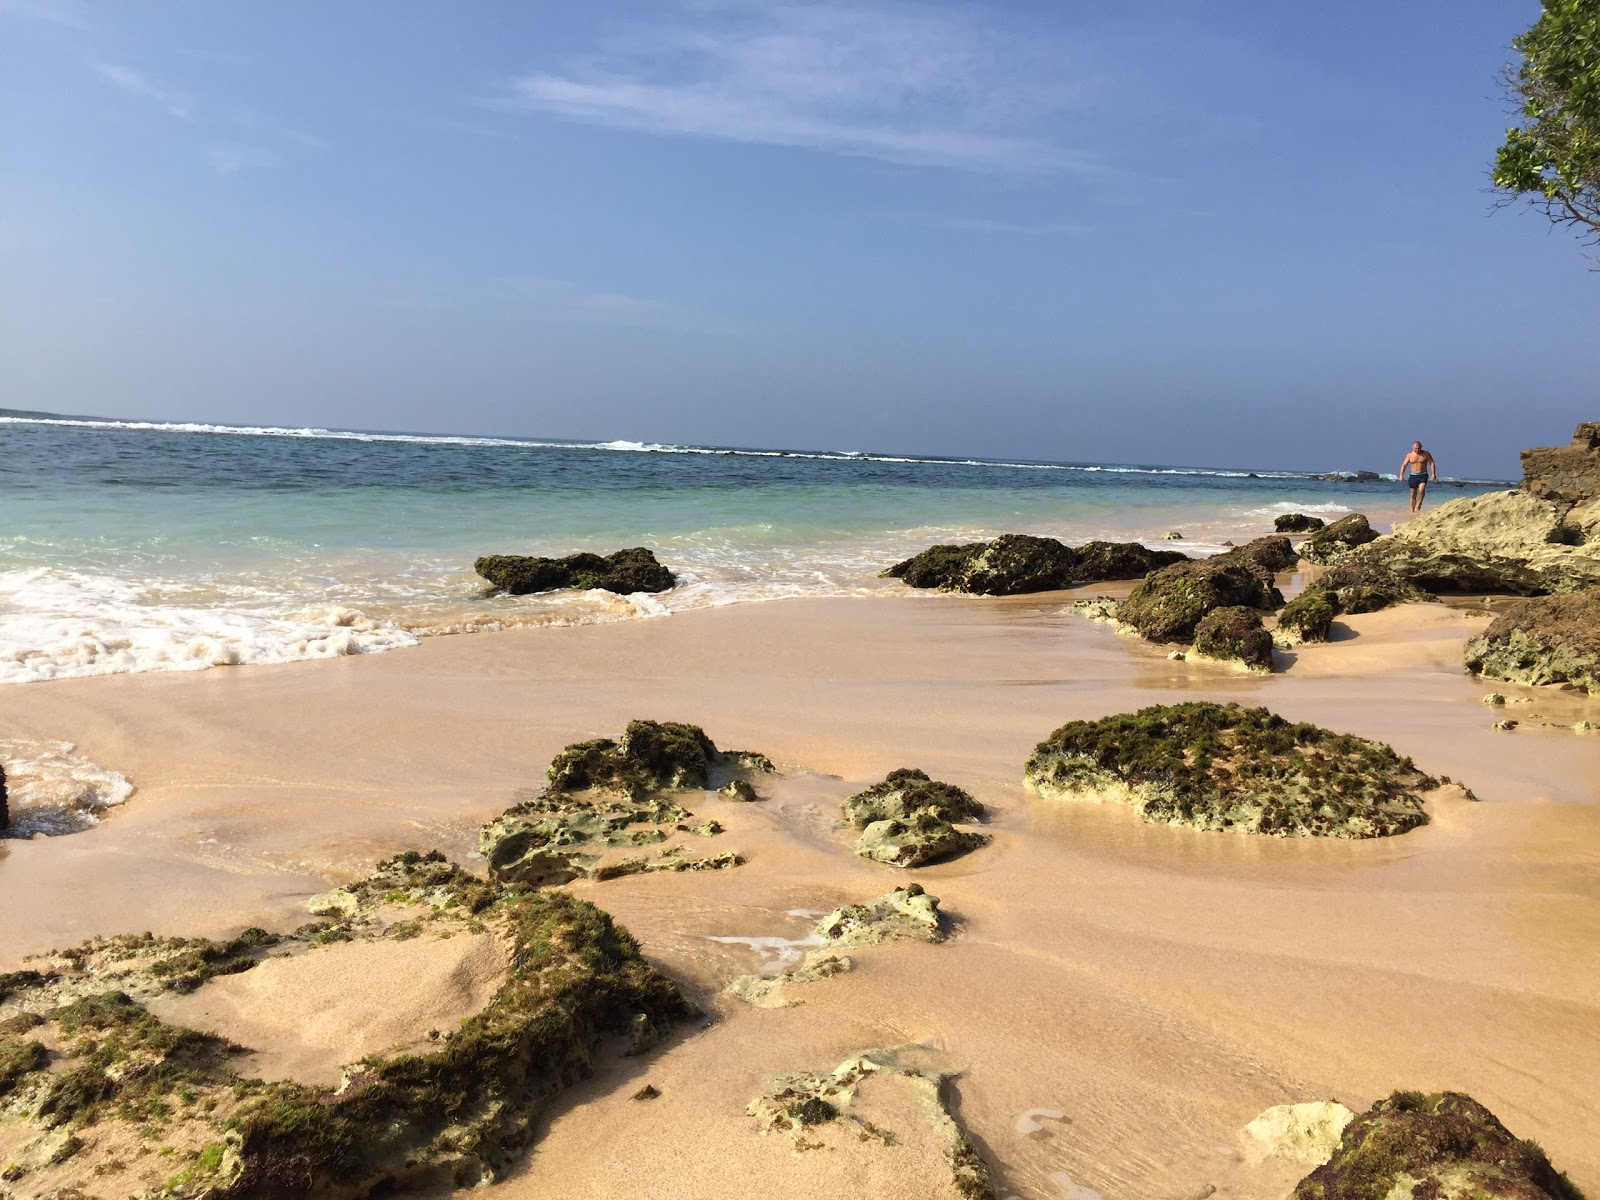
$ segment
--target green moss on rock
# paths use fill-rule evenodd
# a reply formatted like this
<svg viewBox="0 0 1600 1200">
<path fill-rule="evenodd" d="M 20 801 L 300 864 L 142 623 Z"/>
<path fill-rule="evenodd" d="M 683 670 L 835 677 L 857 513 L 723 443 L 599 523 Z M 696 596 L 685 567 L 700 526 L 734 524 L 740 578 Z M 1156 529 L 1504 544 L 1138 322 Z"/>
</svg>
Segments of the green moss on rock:
<svg viewBox="0 0 1600 1200">
<path fill-rule="evenodd" d="M 560 558 L 506 555 L 483 556 L 475 561 L 474 570 L 501 592 L 517 595 L 564 589 L 600 589 L 620 594 L 665 592 L 675 586 L 676 578 L 647 548 L 634 547 L 603 556 L 591 553 L 580 553 Z"/>
<path fill-rule="evenodd" d="M 1054 798 L 1114 796 L 1128 800 L 1148 821 L 1283 836 L 1375 837 L 1404 832 L 1427 821 L 1419 794 L 1439 785 L 1389 746 L 1305 723 L 1292 723 L 1264 709 L 1196 702 L 1147 709 L 1062 726 L 1036 748 L 1025 768 L 1025 781 L 1038 795 Z"/>
<path fill-rule="evenodd" d="M 1162 643 L 1190 642 L 1202 618 L 1217 608 L 1235 606 L 1270 610 L 1282 604 L 1282 597 L 1261 567 L 1250 559 L 1230 553 L 1199 561 L 1178 563 L 1148 574 L 1116 608 L 1116 619 L 1144 636 L 1147 640 Z"/>
<path fill-rule="evenodd" d="M 1157 567 L 1186 559 L 1180 552 L 1151 550 L 1138 543 L 1091 542 L 1076 549 L 1055 539 L 1021 534 L 1007 534 L 986 543 L 935 546 L 881 572 L 886 577 L 900 579 L 909 586 L 988 595 L 1010 595 L 1062 589 L 1090 582 L 1137 578 Z"/>
<path fill-rule="evenodd" d="M 1324 529 L 1326 522 L 1321 518 L 1300 513 L 1282 514 L 1274 519 L 1274 528 L 1279 533 L 1305 533 Z"/>
<path fill-rule="evenodd" d="M 1582 1200 L 1580 1191 L 1555 1169 L 1538 1145 L 1514 1137 L 1488 1109 L 1467 1095 L 1450 1091 L 1428 1095 L 1416 1092 L 1396 1092 L 1347 1125 L 1334 1156 L 1299 1182 L 1290 1200 L 1391 1200 L 1397 1196 L 1427 1200 Z"/>
<path fill-rule="evenodd" d="M 1213 659 L 1240 662 L 1252 670 L 1270 672 L 1273 666 L 1273 644 L 1271 635 L 1265 630 L 1259 611 L 1241 606 L 1227 606 L 1210 611 L 1196 626 L 1193 647 L 1197 653 Z"/>
<path fill-rule="evenodd" d="M 853 849 L 864 857 L 902 867 L 916 867 L 969 852 L 987 843 L 985 834 L 955 829 L 956 822 L 973 822 L 983 818 L 983 806 L 961 788 L 933 779 L 918 769 L 898 769 L 874 786 L 847 799 L 841 806 L 847 823 L 862 832 Z"/>
<path fill-rule="evenodd" d="M 1468 641 L 1464 653 L 1466 669 L 1476 675 L 1532 686 L 1562 683 L 1600 696 L 1600 589 L 1593 590 L 1517 601 L 1506 606 L 1484 633 Z"/>
<path fill-rule="evenodd" d="M 1317 583 L 1307 588 L 1286 604 L 1280 613 L 1275 631 L 1281 641 L 1290 645 L 1302 642 L 1327 642 L 1333 621 L 1340 611 L 1338 596 L 1323 584 Z"/>
<path fill-rule="evenodd" d="M 1332 563 L 1354 548 L 1376 540 L 1379 536 L 1363 514 L 1351 514 L 1310 534 L 1300 545 L 1299 552 L 1302 557 L 1314 563 L 1327 564 Z"/>
</svg>

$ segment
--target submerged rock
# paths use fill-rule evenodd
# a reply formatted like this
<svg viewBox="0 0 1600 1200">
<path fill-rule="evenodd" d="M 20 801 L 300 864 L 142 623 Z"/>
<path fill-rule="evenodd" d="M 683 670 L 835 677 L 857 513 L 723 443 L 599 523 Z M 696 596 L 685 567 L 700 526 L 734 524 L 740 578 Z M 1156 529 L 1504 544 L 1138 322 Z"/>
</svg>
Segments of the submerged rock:
<svg viewBox="0 0 1600 1200">
<path fill-rule="evenodd" d="M 1192 701 L 1063 725 L 1036 748 L 1025 768 L 1025 783 L 1042 797 L 1068 799 L 1109 797 L 1130 802 L 1147 821 L 1283 836 L 1377 837 L 1400 833 L 1427 822 L 1419 794 L 1440 785 L 1386 745 L 1304 723 L 1292 723 L 1264 709 Z"/>
<path fill-rule="evenodd" d="M 1322 518 L 1300 513 L 1282 514 L 1274 519 L 1274 528 L 1279 533 L 1302 533 L 1315 531 L 1324 528 L 1326 523 Z"/>
<path fill-rule="evenodd" d="M 805 1072 L 781 1076 L 748 1109 L 764 1133 L 784 1133 L 793 1139 L 797 1150 L 828 1148 L 860 1150 L 875 1145 L 895 1147 L 907 1138 L 904 1128 L 898 1134 L 893 1124 L 904 1120 L 907 1109 L 920 1114 L 938 1136 L 950 1185 L 963 1200 L 999 1200 L 994 1175 L 954 1117 L 948 1101 L 949 1086 L 957 1075 L 924 1064 L 933 1054 L 924 1046 L 902 1046 L 872 1051 L 850 1058 L 825 1075 Z M 863 1081 L 875 1077 L 887 1088 L 910 1088 L 919 1103 L 912 1106 L 891 1102 L 881 1110 L 873 1101 L 878 1087 L 863 1088 Z M 908 1164 L 907 1172 L 921 1164 Z"/>
<path fill-rule="evenodd" d="M 676 578 L 646 547 L 633 547 L 605 556 L 584 552 L 560 558 L 507 555 L 483 556 L 475 561 L 474 570 L 501 592 L 518 595 L 565 589 L 598 589 L 620 594 L 665 592 L 675 586 Z"/>
<path fill-rule="evenodd" d="M 1384 1200 L 1388 1197 L 1425 1197 L 1429 1200 L 1477 1200 L 1496 1196 L 1521 1200 L 1582 1200 L 1577 1188 L 1556 1171 L 1537 1144 L 1515 1138 L 1486 1107 L 1463 1093 L 1396 1092 L 1347 1124 L 1333 1156 L 1299 1182 L 1290 1200 Z"/>
<path fill-rule="evenodd" d="M 1091 542 L 1080 548 L 1069 547 L 1056 539 L 1008 533 L 987 543 L 934 546 L 883 571 L 882 576 L 903 580 L 908 586 L 989 595 L 1011 595 L 1067 588 L 1085 583 L 1141 577 L 1151 569 L 1186 558 L 1177 552 L 1151 550 L 1138 543 Z"/>
<path fill-rule="evenodd" d="M 10 1029 L 25 1021 L 59 1051 L 49 1064 L 0 1051 L 0 1064 L 15 1061 L 5 1117 L 14 1146 L 7 1180 L 26 1177 L 25 1194 L 66 1194 L 64 1175 L 117 1173 L 117 1193 L 160 1194 L 181 1171 L 186 1195 L 355 1197 L 413 1187 L 466 1186 L 498 1179 L 535 1134 L 537 1114 L 560 1090 L 586 1074 L 596 1045 L 605 1035 L 660 1031 L 695 1012 L 671 982 L 646 963 L 633 939 L 598 908 L 564 893 L 506 889 L 467 874 L 437 854 L 410 854 L 380 864 L 369 877 L 348 886 L 341 917 L 281 937 L 254 930 L 228 942 L 134 936 L 100 939 L 37 961 L 32 969 L 5 977 L 0 1013 Z M 217 1037 L 168 1025 L 145 1006 L 152 996 L 197 988 L 214 975 L 247 972 L 269 957 L 321 955 L 337 943 L 476 933 L 491 931 L 508 942 L 507 973 L 482 1008 L 453 1028 L 437 1030 L 416 1053 L 376 1053 L 348 1066 L 338 1089 L 252 1078 L 241 1048 Z M 98 1136 L 80 1140 L 69 1169 L 60 1153 L 63 1134 L 92 1124 Z"/>
<path fill-rule="evenodd" d="M 1218 660 L 1241 662 L 1252 670 L 1270 672 L 1273 666 L 1273 639 L 1263 626 L 1260 613 L 1254 609 L 1240 606 L 1227 606 L 1210 611 L 1197 625 L 1194 633 L 1193 650 L 1201 655 Z"/>
<path fill-rule="evenodd" d="M 1314 532 L 1301 543 L 1299 549 L 1301 556 L 1312 562 L 1324 564 L 1332 563 L 1355 547 L 1374 541 L 1380 536 L 1371 528 L 1364 514 L 1352 514 Z"/>
<path fill-rule="evenodd" d="M 1282 603 L 1282 597 L 1273 584 L 1269 573 L 1256 561 L 1235 550 L 1209 559 L 1174 564 L 1152 572 L 1133 588 L 1128 597 L 1117 605 L 1115 618 L 1153 642 L 1190 642 L 1202 618 L 1214 609 L 1233 606 L 1271 610 Z"/>
<path fill-rule="evenodd" d="M 852 848 L 860 855 L 897 866 L 915 867 L 969 852 L 985 844 L 989 839 L 980 833 L 955 829 L 955 823 L 980 821 L 985 810 L 972 796 L 954 785 L 934 780 L 918 769 L 901 769 L 891 772 L 885 780 L 843 802 L 842 810 L 847 822 L 862 833 Z"/>
<path fill-rule="evenodd" d="M 1563 682 L 1594 695 L 1600 695 L 1600 589 L 1517 601 L 1507 606 L 1484 632 L 1467 643 L 1464 654 L 1466 669 L 1473 674 L 1533 686 Z"/>
</svg>

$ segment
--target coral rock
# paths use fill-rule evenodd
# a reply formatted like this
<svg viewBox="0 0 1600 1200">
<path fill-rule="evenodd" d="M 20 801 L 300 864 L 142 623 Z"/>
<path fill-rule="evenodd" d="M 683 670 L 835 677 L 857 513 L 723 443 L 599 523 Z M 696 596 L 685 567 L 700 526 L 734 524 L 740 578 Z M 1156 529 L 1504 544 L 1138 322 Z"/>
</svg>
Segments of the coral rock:
<svg viewBox="0 0 1600 1200">
<path fill-rule="evenodd" d="M 1589 591 L 1517 601 L 1507 606 L 1485 632 L 1467 643 L 1464 654 L 1467 670 L 1476 675 L 1529 685 L 1564 683 L 1600 696 L 1600 588 Z"/>
<path fill-rule="evenodd" d="M 1092 542 L 1075 549 L 1055 539 L 1008 533 L 988 543 L 935 546 L 882 572 L 885 577 L 900 579 L 909 586 L 988 595 L 1012 595 L 1067 588 L 1080 584 L 1116 579 L 1137 578 L 1158 567 L 1186 558 L 1181 553 L 1151 550 L 1138 543 Z"/>
<path fill-rule="evenodd" d="M 501 592 L 518 595 L 564 589 L 599 589 L 621 594 L 665 592 L 675 586 L 676 578 L 647 548 L 634 547 L 603 556 L 591 553 L 580 553 L 561 558 L 508 555 L 483 556 L 475 561 L 474 570 Z"/>
</svg>

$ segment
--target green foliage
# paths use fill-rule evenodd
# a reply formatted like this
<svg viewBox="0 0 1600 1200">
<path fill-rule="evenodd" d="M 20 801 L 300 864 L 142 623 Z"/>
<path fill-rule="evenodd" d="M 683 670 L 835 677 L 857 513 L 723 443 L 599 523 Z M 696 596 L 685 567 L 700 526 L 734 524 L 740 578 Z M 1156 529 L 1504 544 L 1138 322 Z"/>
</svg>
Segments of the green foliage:
<svg viewBox="0 0 1600 1200">
<path fill-rule="evenodd" d="M 1507 130 L 1505 141 L 1496 154 L 1491 181 L 1510 198 L 1526 197 L 1558 224 L 1573 225 L 1600 241 L 1600 0 L 1543 0 L 1543 13 L 1538 22 L 1513 41 L 1522 61 L 1506 69 L 1506 90 L 1518 105 L 1521 124 Z"/>
</svg>

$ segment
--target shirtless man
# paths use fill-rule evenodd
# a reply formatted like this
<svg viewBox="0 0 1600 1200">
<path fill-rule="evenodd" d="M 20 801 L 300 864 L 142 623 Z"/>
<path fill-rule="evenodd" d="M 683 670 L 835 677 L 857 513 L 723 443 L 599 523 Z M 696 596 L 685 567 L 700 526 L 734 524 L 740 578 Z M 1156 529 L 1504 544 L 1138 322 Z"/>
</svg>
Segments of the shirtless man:
<svg viewBox="0 0 1600 1200">
<path fill-rule="evenodd" d="M 1415 514 L 1421 510 L 1430 473 L 1433 481 L 1437 481 L 1437 467 L 1433 456 L 1424 449 L 1420 441 L 1415 441 L 1402 463 L 1399 474 L 1410 490 L 1410 511 Z"/>
</svg>

